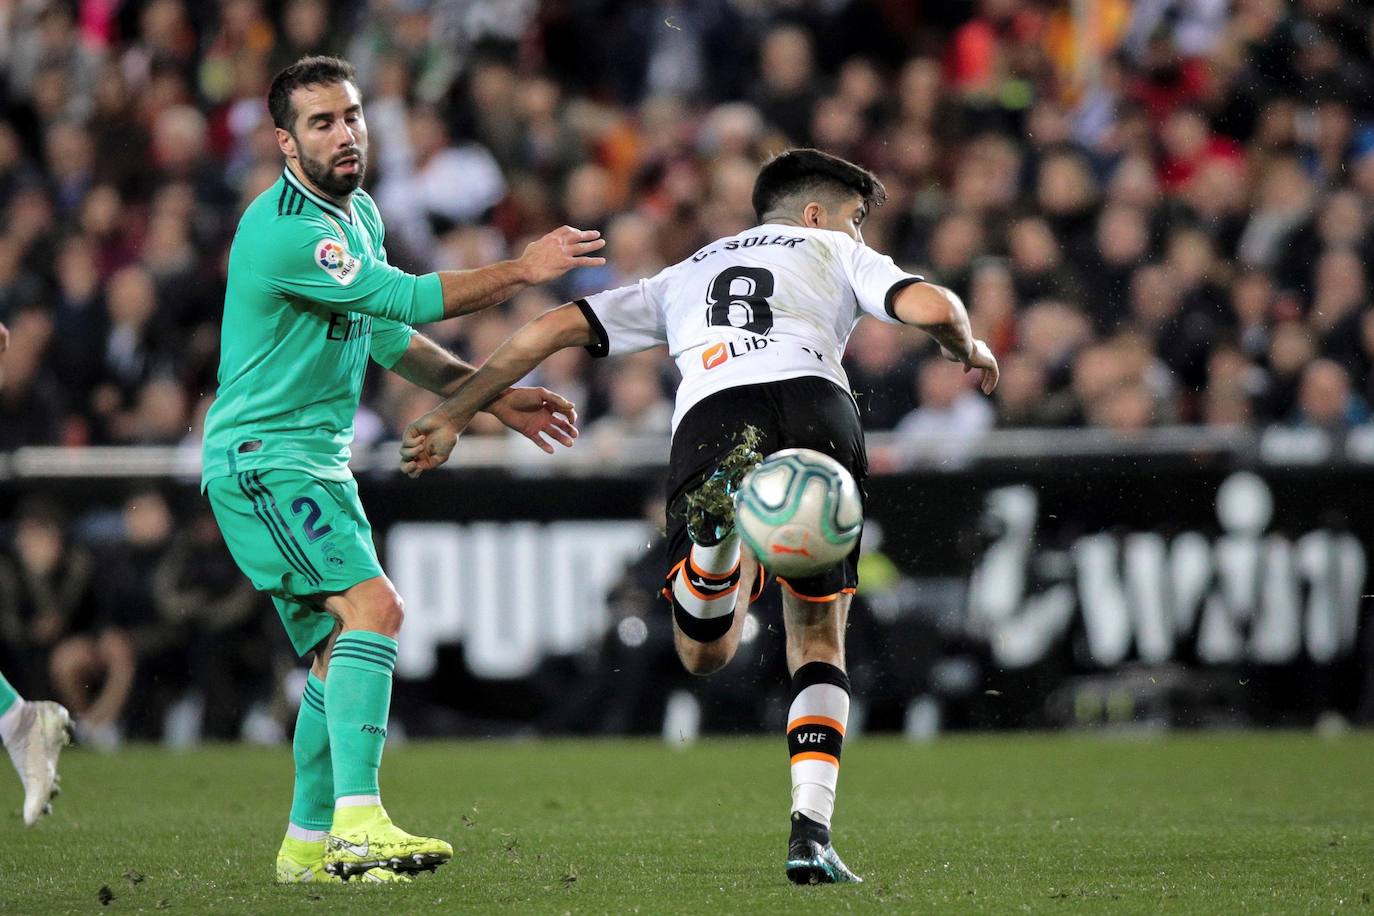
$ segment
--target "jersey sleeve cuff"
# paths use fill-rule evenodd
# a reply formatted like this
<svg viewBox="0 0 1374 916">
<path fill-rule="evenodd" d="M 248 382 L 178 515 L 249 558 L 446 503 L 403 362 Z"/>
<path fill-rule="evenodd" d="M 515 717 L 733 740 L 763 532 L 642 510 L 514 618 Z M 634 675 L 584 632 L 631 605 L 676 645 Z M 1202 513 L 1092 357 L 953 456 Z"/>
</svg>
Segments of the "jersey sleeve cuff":
<svg viewBox="0 0 1374 916">
<path fill-rule="evenodd" d="M 903 323 L 895 311 L 895 298 L 902 289 L 917 283 L 925 282 L 924 278 L 919 276 L 909 276 L 895 282 L 888 290 L 884 299 L 884 309 L 894 322 Z"/>
<path fill-rule="evenodd" d="M 430 273 L 417 277 L 415 294 L 414 325 L 434 322 L 444 319 L 444 305 L 441 281 L 437 273 Z"/>
<path fill-rule="evenodd" d="M 602 358 L 609 355 L 609 339 L 606 331 L 601 321 L 586 299 L 579 299 L 575 303 L 586 319 L 593 333 L 598 338 L 596 342 L 585 347 L 588 353 L 595 358 Z"/>
<path fill-rule="evenodd" d="M 377 338 L 373 338 L 374 346 L 371 352 L 371 356 L 378 365 L 388 370 L 392 370 L 408 350 L 410 342 L 416 332 L 411 326 L 401 324 L 394 339 L 389 340 L 387 344 L 380 348 L 375 346 Z"/>
</svg>

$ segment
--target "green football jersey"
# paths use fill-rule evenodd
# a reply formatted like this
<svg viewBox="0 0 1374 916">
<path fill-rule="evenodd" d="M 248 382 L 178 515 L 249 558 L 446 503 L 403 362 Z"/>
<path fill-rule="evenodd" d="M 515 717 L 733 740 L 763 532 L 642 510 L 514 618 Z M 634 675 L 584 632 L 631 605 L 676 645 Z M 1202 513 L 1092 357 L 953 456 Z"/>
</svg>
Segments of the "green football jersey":
<svg viewBox="0 0 1374 916">
<path fill-rule="evenodd" d="M 361 189 L 353 194 L 351 215 L 307 188 L 288 167 L 280 180 L 250 204 L 239 223 L 230 251 L 216 400 L 207 415 L 203 447 L 202 486 L 214 478 L 255 469 L 294 469 L 328 480 L 348 480 L 349 447 L 369 357 L 388 369 L 402 357 L 414 332 L 410 325 L 442 319 L 443 297 L 437 273 L 416 277 L 386 263 L 384 228 L 374 201 Z"/>
</svg>

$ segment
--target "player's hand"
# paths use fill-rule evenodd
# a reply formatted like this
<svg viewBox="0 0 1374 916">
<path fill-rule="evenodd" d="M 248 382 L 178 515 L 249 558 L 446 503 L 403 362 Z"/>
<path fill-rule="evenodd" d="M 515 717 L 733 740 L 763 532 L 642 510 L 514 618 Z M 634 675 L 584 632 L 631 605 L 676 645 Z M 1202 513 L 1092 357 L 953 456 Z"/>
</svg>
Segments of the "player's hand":
<svg viewBox="0 0 1374 916">
<path fill-rule="evenodd" d="M 605 241 L 597 230 L 578 230 L 566 225 L 527 245 L 519 261 L 524 270 L 527 282 L 533 285 L 544 283 L 554 280 L 573 268 L 605 265 L 605 258 L 590 255 L 604 247 Z"/>
<path fill-rule="evenodd" d="M 549 439 L 571 448 L 578 435 L 575 405 L 563 397 L 545 388 L 511 388 L 490 404 L 486 410 L 509 428 L 524 436 L 550 455 L 556 451 Z"/>
<path fill-rule="evenodd" d="M 404 433 L 400 450 L 402 471 L 412 478 L 417 478 L 423 472 L 435 469 L 447 461 L 456 445 L 461 429 L 446 416 L 438 411 L 431 411 L 410 424 Z"/>
<path fill-rule="evenodd" d="M 997 357 L 992 355 L 992 351 L 984 341 L 975 339 L 968 356 L 956 356 L 941 344 L 939 354 L 952 363 L 963 363 L 965 374 L 979 368 L 983 374 L 979 377 L 978 386 L 985 394 L 991 394 L 997 383 L 1000 373 L 997 367 Z"/>
<path fill-rule="evenodd" d="M 963 360 L 965 374 L 975 370 L 980 370 L 979 388 L 986 395 L 991 395 L 998 384 L 1000 372 L 997 360 L 986 343 L 982 340 L 975 339 L 972 349 L 968 356 Z"/>
<path fill-rule="evenodd" d="M 8 347 L 10 335 L 8 328 L 2 323 L 0 323 L 0 354 L 6 351 Z"/>
</svg>

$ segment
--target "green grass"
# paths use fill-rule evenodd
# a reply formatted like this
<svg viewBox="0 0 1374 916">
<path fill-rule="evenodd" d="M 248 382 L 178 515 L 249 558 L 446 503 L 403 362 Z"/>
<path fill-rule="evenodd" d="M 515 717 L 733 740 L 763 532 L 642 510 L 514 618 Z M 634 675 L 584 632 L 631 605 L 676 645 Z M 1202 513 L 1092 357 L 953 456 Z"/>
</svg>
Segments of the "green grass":
<svg viewBox="0 0 1374 916">
<path fill-rule="evenodd" d="M 1331 740 L 1281 734 L 1180 737 L 1142 740 L 1037 736 L 970 737 L 917 746 L 873 737 L 850 742 L 841 784 L 836 848 L 867 881 L 862 886 L 794 888 L 782 876 L 788 792 L 782 739 L 707 742 L 678 752 L 650 742 L 441 743 L 389 750 L 382 776 L 389 810 L 401 826 L 450 838 L 459 852 L 454 863 L 408 887 L 274 887 L 269 881 L 288 805 L 290 757 L 286 749 L 217 748 L 182 754 L 140 748 L 109 757 L 70 751 L 63 761 L 65 791 L 55 815 L 27 831 L 17 818 L 18 787 L 0 782 L 0 912 L 112 912 L 163 907 L 186 912 L 302 913 L 349 912 L 709 913 L 884 912 L 1311 912 L 1370 908 L 1374 885 L 1374 735 Z M 115 895 L 106 908 L 96 901 L 102 885 Z"/>
</svg>

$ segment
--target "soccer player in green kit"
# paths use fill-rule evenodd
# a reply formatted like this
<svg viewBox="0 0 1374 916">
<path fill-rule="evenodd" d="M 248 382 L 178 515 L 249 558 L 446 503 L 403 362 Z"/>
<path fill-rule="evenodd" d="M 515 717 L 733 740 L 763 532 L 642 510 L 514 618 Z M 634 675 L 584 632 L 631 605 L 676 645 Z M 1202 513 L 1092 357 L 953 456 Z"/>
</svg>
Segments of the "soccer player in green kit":
<svg viewBox="0 0 1374 916">
<path fill-rule="evenodd" d="M 270 593 L 297 652 L 314 654 L 294 738 L 295 783 L 289 825 L 277 858 L 277 881 L 401 880 L 449 861 L 453 848 L 442 840 L 411 835 L 394 826 L 382 805 L 378 781 L 404 604 L 381 568 L 347 463 L 353 423 L 369 358 L 423 388 L 447 397 L 475 370 L 410 327 L 498 305 L 526 286 L 551 281 L 574 267 L 602 264 L 600 233 L 564 227 L 530 244 L 520 258 L 469 271 L 412 276 L 386 263 L 382 220 L 371 197 L 360 189 L 367 161 L 367 129 L 352 67 L 338 58 L 309 56 L 275 75 L 267 100 L 286 165 L 281 179 L 249 205 L 238 227 L 230 252 L 217 398 L 206 419 L 202 483 L 234 560 L 259 590 Z M 551 391 L 510 388 L 490 412 L 550 453 L 551 439 L 570 446 L 576 434 L 574 406 Z"/>
</svg>

